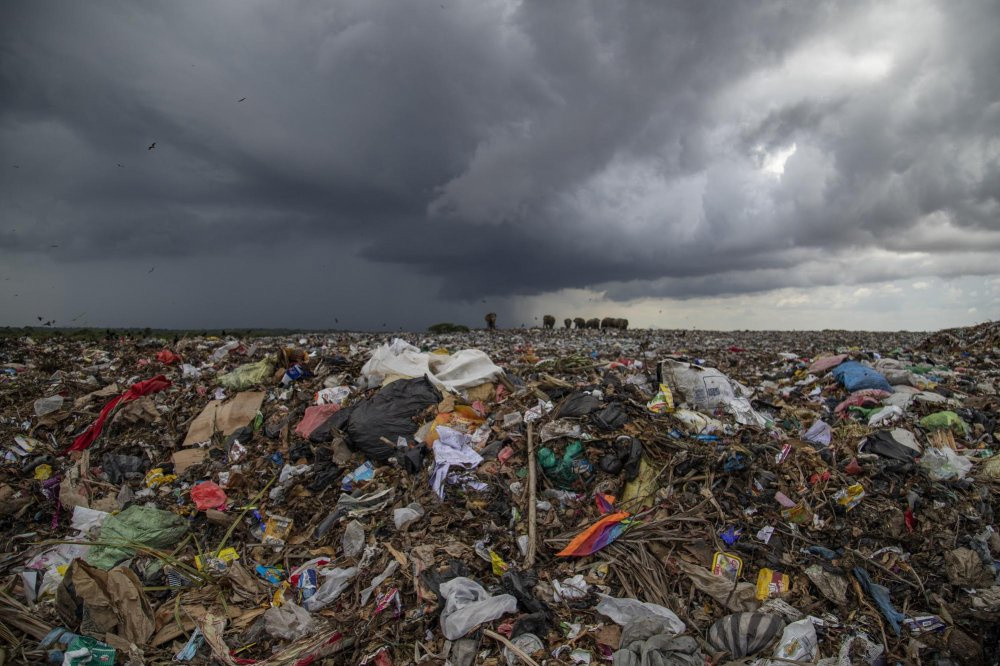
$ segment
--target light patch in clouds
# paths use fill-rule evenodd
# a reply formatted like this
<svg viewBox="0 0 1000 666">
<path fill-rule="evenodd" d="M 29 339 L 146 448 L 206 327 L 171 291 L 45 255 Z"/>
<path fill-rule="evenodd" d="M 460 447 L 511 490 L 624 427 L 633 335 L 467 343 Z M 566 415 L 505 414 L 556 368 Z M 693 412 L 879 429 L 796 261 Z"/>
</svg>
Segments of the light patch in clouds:
<svg viewBox="0 0 1000 666">
<path fill-rule="evenodd" d="M 758 293 L 721 297 L 708 296 L 694 299 L 638 299 L 627 302 L 609 301 L 603 293 L 586 290 L 571 290 L 519 300 L 512 320 L 501 324 L 515 326 L 524 321 L 529 325 L 544 314 L 553 314 L 560 323 L 564 317 L 626 317 L 633 328 L 693 328 L 718 330 L 749 329 L 753 330 L 796 329 L 928 330 L 965 325 L 1000 317 L 1000 299 L 983 297 L 971 301 L 967 292 L 990 281 L 980 277 L 961 277 L 945 280 L 933 280 L 928 289 L 937 292 L 956 291 L 966 294 L 955 299 L 928 298 L 926 292 L 884 289 L 892 283 L 877 283 L 863 289 L 860 298 L 855 287 L 817 287 L 811 290 L 781 289 Z"/>
<path fill-rule="evenodd" d="M 784 172 L 786 163 L 795 153 L 797 149 L 797 144 L 793 142 L 788 148 L 778 150 L 773 153 L 767 154 L 764 159 L 762 169 L 765 171 L 777 176 L 781 176 Z"/>
</svg>

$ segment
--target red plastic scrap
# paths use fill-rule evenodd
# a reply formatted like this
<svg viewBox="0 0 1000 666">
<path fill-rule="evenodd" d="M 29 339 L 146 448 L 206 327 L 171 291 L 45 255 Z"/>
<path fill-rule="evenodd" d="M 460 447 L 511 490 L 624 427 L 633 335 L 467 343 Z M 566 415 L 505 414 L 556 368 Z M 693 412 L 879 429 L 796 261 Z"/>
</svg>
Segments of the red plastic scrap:
<svg viewBox="0 0 1000 666">
<path fill-rule="evenodd" d="M 165 348 L 156 354 L 156 360 L 166 365 L 170 365 L 183 361 L 182 357 Z"/>
<path fill-rule="evenodd" d="M 213 482 L 207 481 L 198 484 L 193 487 L 190 492 L 192 500 L 199 511 L 204 511 L 210 509 L 224 509 L 228 498 L 224 490 Z"/>
<path fill-rule="evenodd" d="M 171 382 L 161 375 L 135 383 L 124 393 L 114 398 L 106 404 L 95 421 L 81 434 L 77 437 L 65 453 L 72 451 L 81 451 L 89 448 L 100 435 L 107 419 L 113 410 L 120 405 L 150 394 L 157 393 L 171 386 Z"/>
</svg>

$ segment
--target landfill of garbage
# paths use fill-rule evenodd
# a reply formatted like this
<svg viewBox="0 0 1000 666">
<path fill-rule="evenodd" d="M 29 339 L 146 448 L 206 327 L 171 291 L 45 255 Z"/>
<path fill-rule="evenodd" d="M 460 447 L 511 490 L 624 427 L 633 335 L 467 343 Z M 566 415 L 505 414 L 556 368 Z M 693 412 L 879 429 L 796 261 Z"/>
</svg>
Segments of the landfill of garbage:
<svg viewBox="0 0 1000 666">
<path fill-rule="evenodd" d="M 998 411 L 1000 324 L 931 333 L 588 330 L 519 329 L 446 334 L 313 333 L 286 337 L 81 340 L 21 337 L 0 340 L 0 546 L 0 664 L 375 664 L 602 664 L 645 666 L 721 664 L 997 664 L 1000 656 L 1000 545 L 995 508 L 1000 482 Z"/>
</svg>

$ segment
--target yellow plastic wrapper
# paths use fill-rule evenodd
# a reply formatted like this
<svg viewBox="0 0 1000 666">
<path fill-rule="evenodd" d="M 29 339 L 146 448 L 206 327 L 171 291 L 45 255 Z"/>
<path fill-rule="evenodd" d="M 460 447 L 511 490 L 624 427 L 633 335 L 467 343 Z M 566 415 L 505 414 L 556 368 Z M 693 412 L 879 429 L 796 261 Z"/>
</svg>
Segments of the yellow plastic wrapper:
<svg viewBox="0 0 1000 666">
<path fill-rule="evenodd" d="M 274 515 L 269 516 L 265 525 L 265 531 L 261 543 L 280 546 L 284 544 L 294 521 L 290 518 Z"/>
<path fill-rule="evenodd" d="M 498 554 L 491 550 L 489 552 L 492 566 L 493 575 L 500 576 L 507 571 L 509 567 Z"/>
<path fill-rule="evenodd" d="M 163 468 L 154 468 L 147 473 L 144 478 L 145 485 L 149 488 L 157 488 L 163 485 L 171 483 L 179 477 L 173 474 L 165 474 Z"/>
<path fill-rule="evenodd" d="M 672 393 L 668 385 L 660 383 L 659 387 L 659 391 L 652 400 L 647 403 L 647 409 L 652 412 L 657 413 L 669 413 L 674 411 L 674 405 Z"/>
<path fill-rule="evenodd" d="M 845 507 L 846 510 L 849 511 L 857 506 L 865 496 L 865 490 L 861 484 L 854 484 L 837 492 L 834 498 L 839 505 Z"/>
<path fill-rule="evenodd" d="M 37 480 L 42 481 L 46 480 L 50 478 L 52 474 L 52 469 L 51 465 L 45 464 L 41 464 L 36 467 L 34 471 L 34 478 Z"/>
<path fill-rule="evenodd" d="M 800 502 L 791 507 L 783 508 L 781 512 L 783 517 L 791 523 L 800 524 L 809 524 L 812 520 L 813 514 L 807 505 L 803 502 Z"/>
<path fill-rule="evenodd" d="M 790 587 L 790 579 L 788 575 L 773 570 L 768 568 L 762 568 L 758 575 L 756 586 L 756 598 L 761 601 L 778 597 L 787 592 Z"/>
<path fill-rule="evenodd" d="M 195 565 L 198 570 L 202 570 L 206 568 L 219 572 L 225 571 L 231 563 L 239 559 L 239 554 L 233 547 L 227 547 L 220 551 L 215 556 L 209 555 L 205 556 L 199 555 L 195 556 Z"/>
</svg>

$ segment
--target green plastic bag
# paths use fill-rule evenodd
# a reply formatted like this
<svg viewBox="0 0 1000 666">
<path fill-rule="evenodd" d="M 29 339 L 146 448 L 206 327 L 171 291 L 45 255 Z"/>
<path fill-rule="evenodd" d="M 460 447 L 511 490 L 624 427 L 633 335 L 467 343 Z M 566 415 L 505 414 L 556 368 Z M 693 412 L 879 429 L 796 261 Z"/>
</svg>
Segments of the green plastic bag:
<svg viewBox="0 0 1000 666">
<path fill-rule="evenodd" d="M 586 460 L 581 458 L 583 451 L 583 444 L 579 441 L 573 441 L 566 449 L 561 459 L 548 447 L 541 448 L 537 454 L 537 458 L 547 478 L 560 488 L 565 489 L 582 488 L 589 477 L 593 466 Z"/>
<path fill-rule="evenodd" d="M 953 411 L 942 411 L 926 416 L 920 420 L 919 425 L 926 430 L 932 431 L 936 430 L 949 429 L 960 435 L 967 435 L 969 431 L 969 427 L 967 423 Z"/>
<path fill-rule="evenodd" d="M 133 505 L 116 515 L 108 517 L 102 525 L 98 541 L 116 543 L 133 543 L 157 549 L 177 546 L 188 530 L 188 522 L 183 518 L 167 511 L 143 506 Z M 135 550 L 125 546 L 94 546 L 84 559 L 91 565 L 106 570 L 110 569 L 120 562 L 135 555 Z"/>
<path fill-rule="evenodd" d="M 270 359 L 265 358 L 259 362 L 240 366 L 228 373 L 219 377 L 220 385 L 233 391 L 243 391 L 258 385 L 269 379 L 273 372 L 273 365 Z"/>
</svg>

